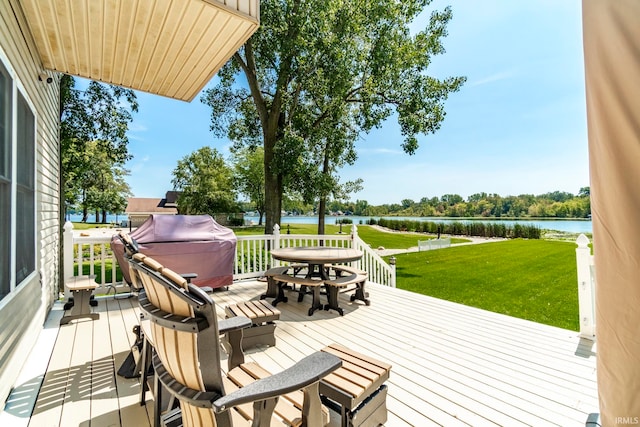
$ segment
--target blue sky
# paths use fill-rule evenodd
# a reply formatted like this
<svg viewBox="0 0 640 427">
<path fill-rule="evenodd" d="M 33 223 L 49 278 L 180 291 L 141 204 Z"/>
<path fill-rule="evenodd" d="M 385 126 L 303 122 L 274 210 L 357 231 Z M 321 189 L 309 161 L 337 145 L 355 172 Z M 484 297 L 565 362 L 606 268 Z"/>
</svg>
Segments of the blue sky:
<svg viewBox="0 0 640 427">
<path fill-rule="evenodd" d="M 433 59 L 430 69 L 432 75 L 439 78 L 457 75 L 466 75 L 467 81 L 460 91 L 451 95 L 445 106 L 447 114 L 440 130 L 434 134 L 419 137 L 420 147 L 415 155 L 410 156 L 401 151 L 402 138 L 394 118 L 389 120 L 382 128 L 361 137 L 357 144 L 359 157 L 355 165 L 343 169 L 340 174 L 344 180 L 364 179 L 364 189 L 351 198 L 367 200 L 371 204 L 398 203 L 405 198 L 414 200 L 454 193 L 465 197 L 478 192 L 496 193 L 503 196 L 527 193 L 538 194 L 557 190 L 576 193 L 589 182 L 580 1 L 538 0 L 534 2 L 503 0 L 434 0 L 413 28 L 423 27 L 431 11 L 452 4 L 453 18 L 448 27 L 449 34 L 444 41 L 446 53 Z M 140 107 L 129 132 L 130 152 L 134 157 L 127 165 L 131 172 L 128 181 L 136 197 L 160 197 L 171 188 L 171 174 L 178 160 L 207 144 L 227 154 L 230 142 L 214 138 L 210 130 L 210 109 L 200 102 L 199 96 L 189 103 L 138 92 Z"/>
</svg>

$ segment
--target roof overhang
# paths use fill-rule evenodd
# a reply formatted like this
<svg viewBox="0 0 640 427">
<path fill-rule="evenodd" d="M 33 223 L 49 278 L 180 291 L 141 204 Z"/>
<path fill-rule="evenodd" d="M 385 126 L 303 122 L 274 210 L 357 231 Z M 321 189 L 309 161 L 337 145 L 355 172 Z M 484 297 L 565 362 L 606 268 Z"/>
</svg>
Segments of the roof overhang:
<svg viewBox="0 0 640 427">
<path fill-rule="evenodd" d="M 20 0 L 44 67 L 50 70 L 87 78 L 186 101 L 192 100 L 226 62 L 259 27 L 259 0 Z"/>
</svg>

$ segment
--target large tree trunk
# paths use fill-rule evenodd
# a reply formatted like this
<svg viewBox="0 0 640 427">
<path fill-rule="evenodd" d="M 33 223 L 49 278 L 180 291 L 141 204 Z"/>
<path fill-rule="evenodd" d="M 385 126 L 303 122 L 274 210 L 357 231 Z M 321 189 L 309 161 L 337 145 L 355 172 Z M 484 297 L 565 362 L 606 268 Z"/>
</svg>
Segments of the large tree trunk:
<svg viewBox="0 0 640 427">
<path fill-rule="evenodd" d="M 324 187 L 321 192 L 319 203 L 318 216 L 318 235 L 322 235 L 325 234 L 325 219 L 326 203 L 327 195 L 328 194 L 324 193 Z M 323 175 L 329 174 L 330 170 L 329 168 L 330 164 L 329 153 L 329 141 L 327 141 L 325 145 L 323 163 L 323 167 L 322 171 Z"/>
<path fill-rule="evenodd" d="M 318 216 L 318 227 L 317 229 L 318 235 L 324 235 L 325 233 L 325 214 L 324 214 L 326 210 L 326 197 L 322 196 L 319 201 Z"/>
</svg>

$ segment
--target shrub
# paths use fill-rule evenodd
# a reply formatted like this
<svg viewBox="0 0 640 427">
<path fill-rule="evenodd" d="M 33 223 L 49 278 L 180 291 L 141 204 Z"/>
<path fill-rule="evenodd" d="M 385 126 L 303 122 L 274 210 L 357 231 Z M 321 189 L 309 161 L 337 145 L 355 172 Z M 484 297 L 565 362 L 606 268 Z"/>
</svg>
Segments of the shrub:
<svg viewBox="0 0 640 427">
<path fill-rule="evenodd" d="M 411 231 L 435 234 L 439 232 L 443 234 L 465 236 L 515 238 L 540 239 L 542 233 L 538 227 L 516 223 L 513 226 L 498 222 L 482 222 L 472 221 L 468 222 L 460 221 L 453 221 L 449 223 L 441 223 L 429 221 L 419 221 L 393 220 L 381 218 L 377 221 L 371 218 L 368 223 L 371 225 L 376 224 L 397 231 Z"/>
</svg>

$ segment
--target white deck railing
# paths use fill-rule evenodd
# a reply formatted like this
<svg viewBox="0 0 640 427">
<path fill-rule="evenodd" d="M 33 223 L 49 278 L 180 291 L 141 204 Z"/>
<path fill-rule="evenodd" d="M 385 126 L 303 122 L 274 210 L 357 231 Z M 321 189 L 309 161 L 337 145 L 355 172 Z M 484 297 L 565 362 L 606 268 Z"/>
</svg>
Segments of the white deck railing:
<svg viewBox="0 0 640 427">
<path fill-rule="evenodd" d="M 579 307 L 580 329 L 580 336 L 588 339 L 595 340 L 596 332 L 595 301 L 595 286 L 596 288 L 594 259 L 589 246 L 589 240 L 583 233 L 575 240 L 578 247 L 576 250 L 577 272 Z"/>
<path fill-rule="evenodd" d="M 96 281 L 101 285 L 96 290 L 95 294 L 105 294 L 111 292 L 117 293 L 125 291 L 129 289 L 127 285 L 116 280 L 116 272 L 118 268 L 117 261 L 110 248 L 111 235 L 99 236 L 74 236 L 72 223 L 67 221 L 64 226 L 64 263 L 63 268 L 65 280 L 71 277 L 76 276 L 83 275 L 84 265 L 88 265 L 88 275 L 97 275 L 95 271 L 100 271 Z M 109 267 L 112 273 L 111 280 L 107 283 L 106 276 L 106 272 Z M 70 296 L 69 291 L 65 288 L 65 299 Z"/>
<path fill-rule="evenodd" d="M 370 281 L 388 286 L 395 287 L 395 266 L 388 264 L 357 235 L 357 227 L 353 225 L 351 234 L 319 235 L 281 234 L 277 224 L 272 235 L 238 236 L 234 268 L 234 280 L 261 277 L 270 266 L 277 265 L 278 261 L 272 259 L 270 252 L 272 248 L 300 246 L 322 246 L 355 248 L 363 252 L 363 258 L 350 264 L 368 272 Z M 88 275 L 98 275 L 97 281 L 100 285 L 95 294 L 105 294 L 111 292 L 125 292 L 129 289 L 127 285 L 116 280 L 116 271 L 120 268 L 110 248 L 111 235 L 99 236 L 74 236 L 72 223 L 67 222 L 64 227 L 64 274 L 65 278 L 84 274 L 78 266 L 87 265 Z M 112 273 L 111 278 L 107 283 L 106 272 L 110 268 Z M 64 296 L 69 297 L 68 291 Z"/>
</svg>

